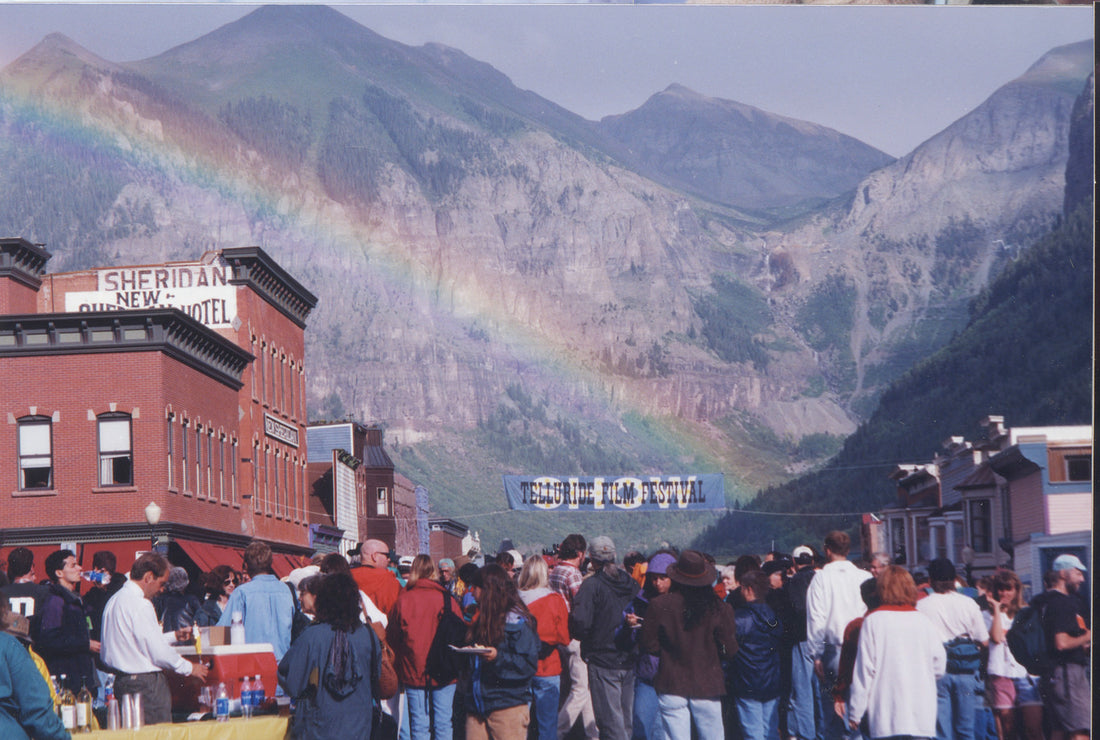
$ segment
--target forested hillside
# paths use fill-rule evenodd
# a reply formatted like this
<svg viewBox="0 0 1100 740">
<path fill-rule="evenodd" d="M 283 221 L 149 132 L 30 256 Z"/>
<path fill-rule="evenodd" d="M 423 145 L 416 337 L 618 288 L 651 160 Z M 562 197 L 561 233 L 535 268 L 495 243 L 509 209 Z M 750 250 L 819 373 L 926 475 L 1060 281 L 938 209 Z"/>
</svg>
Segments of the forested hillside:
<svg viewBox="0 0 1100 740">
<path fill-rule="evenodd" d="M 1091 423 L 1092 384 L 1093 235 L 1091 199 L 1079 205 L 1059 228 L 1024 253 L 972 301 L 969 324 L 945 348 L 921 362 L 893 384 L 881 398 L 877 411 L 847 440 L 841 452 L 823 469 L 780 486 L 761 491 L 743 510 L 730 513 L 700 537 L 697 545 L 714 553 L 761 551 L 775 547 L 788 550 L 803 542 L 819 543 L 827 529 L 857 527 L 860 512 L 872 512 L 893 501 L 894 488 L 887 475 L 896 463 L 929 461 L 945 438 L 954 435 L 978 436 L 978 420 L 989 414 L 1003 415 L 1010 427 Z M 845 512 L 830 517 L 824 512 Z"/>
</svg>

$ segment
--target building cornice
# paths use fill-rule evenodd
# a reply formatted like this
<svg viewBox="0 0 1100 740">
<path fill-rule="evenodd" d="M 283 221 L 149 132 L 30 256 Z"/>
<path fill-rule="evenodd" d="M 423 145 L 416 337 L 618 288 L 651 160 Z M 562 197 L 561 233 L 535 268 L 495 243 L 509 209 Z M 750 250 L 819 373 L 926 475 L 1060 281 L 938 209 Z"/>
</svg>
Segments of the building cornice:
<svg viewBox="0 0 1100 740">
<path fill-rule="evenodd" d="M 0 316 L 0 357 L 30 357 L 60 355 L 138 352 L 162 352 L 237 391 L 242 387 L 241 373 L 254 358 L 250 353 L 177 309 L 148 309 L 143 310 L 72 313 L 26 314 Z"/>
<path fill-rule="evenodd" d="M 317 298 L 274 261 L 264 250 L 258 247 L 221 249 L 221 255 L 234 271 L 229 283 L 249 287 L 298 326 L 304 329 L 310 311 L 316 306 Z"/>
<path fill-rule="evenodd" d="M 0 277 L 7 277 L 35 290 L 40 287 L 45 270 L 45 266 L 52 255 L 39 245 L 34 244 L 22 238 L 0 238 Z"/>
</svg>

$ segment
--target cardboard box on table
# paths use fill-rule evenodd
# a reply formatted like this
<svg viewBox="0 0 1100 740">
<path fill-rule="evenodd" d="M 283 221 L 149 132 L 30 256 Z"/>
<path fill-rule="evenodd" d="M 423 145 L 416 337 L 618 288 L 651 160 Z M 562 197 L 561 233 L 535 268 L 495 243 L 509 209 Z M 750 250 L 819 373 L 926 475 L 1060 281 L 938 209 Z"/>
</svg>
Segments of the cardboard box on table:
<svg viewBox="0 0 1100 740">
<path fill-rule="evenodd" d="M 224 682 L 233 706 L 239 706 L 241 679 L 247 676 L 250 681 L 259 673 L 263 682 L 265 694 L 268 699 L 274 696 L 277 683 L 277 666 L 272 645 L 268 643 L 254 643 L 256 644 L 204 646 L 200 657 L 193 646 L 179 646 L 175 648 L 183 657 L 194 663 L 200 660 L 211 667 L 206 680 L 202 682 L 168 671 L 168 677 L 172 695 L 172 704 L 174 712 L 193 712 L 199 709 L 198 695 L 202 685 L 209 686 L 215 692 L 220 682 Z"/>
</svg>

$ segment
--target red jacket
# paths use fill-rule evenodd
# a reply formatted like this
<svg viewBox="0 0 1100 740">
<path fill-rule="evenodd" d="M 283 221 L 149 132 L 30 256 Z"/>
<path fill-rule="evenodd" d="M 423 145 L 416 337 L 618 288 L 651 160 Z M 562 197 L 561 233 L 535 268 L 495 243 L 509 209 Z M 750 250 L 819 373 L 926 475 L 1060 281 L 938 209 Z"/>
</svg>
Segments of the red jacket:
<svg viewBox="0 0 1100 740">
<path fill-rule="evenodd" d="M 527 591 L 519 591 L 520 596 L 536 620 L 538 636 L 541 642 L 556 646 L 568 645 L 570 641 L 568 625 L 569 610 L 566 601 L 562 595 L 549 589 L 534 589 Z M 536 676 L 557 676 L 561 674 L 562 668 L 559 651 L 555 649 L 546 657 L 538 661 Z"/>
<path fill-rule="evenodd" d="M 402 589 L 395 575 L 388 570 L 366 566 L 351 568 L 350 573 L 361 590 L 366 593 L 378 608 L 388 616 L 396 603 Z"/>
<path fill-rule="evenodd" d="M 395 670 L 402 685 L 409 687 L 424 687 L 427 683 L 426 666 L 427 656 L 438 626 L 440 612 L 446 597 L 452 611 L 458 616 L 462 616 L 461 608 L 457 600 L 450 596 L 438 582 L 430 579 L 420 579 L 401 594 L 389 616 L 387 631 L 387 641 L 395 654 Z"/>
</svg>

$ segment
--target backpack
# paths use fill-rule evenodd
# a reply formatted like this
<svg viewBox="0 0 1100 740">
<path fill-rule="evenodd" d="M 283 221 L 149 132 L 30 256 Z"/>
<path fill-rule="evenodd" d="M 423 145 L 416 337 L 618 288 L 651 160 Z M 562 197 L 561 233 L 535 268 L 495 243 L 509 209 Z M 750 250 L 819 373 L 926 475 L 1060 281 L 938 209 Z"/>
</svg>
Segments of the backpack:
<svg viewBox="0 0 1100 740">
<path fill-rule="evenodd" d="M 445 686 L 456 680 L 466 663 L 465 656 L 451 649 L 450 645 L 463 646 L 466 640 L 467 626 L 463 618 L 452 611 L 450 601 L 455 598 L 448 592 L 444 590 L 442 607 L 439 617 L 438 625 L 427 655 L 426 670 L 430 683 L 436 686 Z"/>
<path fill-rule="evenodd" d="M 973 674 L 981 668 L 982 646 L 968 637 L 958 637 L 944 644 L 947 658 L 946 671 L 950 674 Z"/>
<path fill-rule="evenodd" d="M 1043 624 L 1043 605 L 1034 603 L 1019 610 L 1006 636 L 1006 642 L 1014 658 L 1032 675 L 1041 675 L 1048 672 L 1052 666 L 1052 657 L 1049 652 L 1045 630 Z"/>
</svg>

